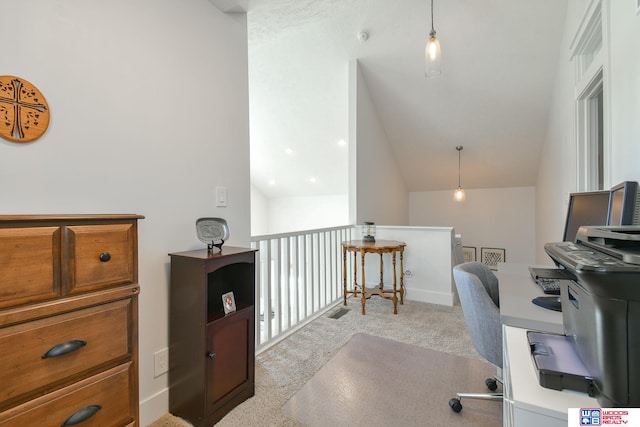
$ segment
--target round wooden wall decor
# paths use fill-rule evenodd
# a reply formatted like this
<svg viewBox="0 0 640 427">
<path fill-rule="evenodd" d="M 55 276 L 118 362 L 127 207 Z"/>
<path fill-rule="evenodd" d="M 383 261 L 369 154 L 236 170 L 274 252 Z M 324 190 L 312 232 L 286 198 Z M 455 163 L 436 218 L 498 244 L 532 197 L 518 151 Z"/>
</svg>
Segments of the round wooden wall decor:
<svg viewBox="0 0 640 427">
<path fill-rule="evenodd" d="M 31 83 L 21 78 L 13 76 L 0 76 L 0 137 L 13 142 L 21 143 L 33 141 L 43 135 L 48 127 L 50 114 L 48 105 L 42 93 Z"/>
</svg>

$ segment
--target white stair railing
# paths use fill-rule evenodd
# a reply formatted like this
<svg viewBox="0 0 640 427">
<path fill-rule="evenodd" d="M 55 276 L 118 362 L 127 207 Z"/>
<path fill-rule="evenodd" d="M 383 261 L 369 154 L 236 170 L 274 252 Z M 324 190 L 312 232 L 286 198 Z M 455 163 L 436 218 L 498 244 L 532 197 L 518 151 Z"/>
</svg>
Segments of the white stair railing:
<svg viewBox="0 0 640 427">
<path fill-rule="evenodd" d="M 256 350 L 260 351 L 280 340 L 321 314 L 342 299 L 343 283 L 342 242 L 350 239 L 355 226 L 344 226 L 273 235 L 252 236 L 252 247 L 258 250 L 259 263 L 256 271 Z"/>
</svg>

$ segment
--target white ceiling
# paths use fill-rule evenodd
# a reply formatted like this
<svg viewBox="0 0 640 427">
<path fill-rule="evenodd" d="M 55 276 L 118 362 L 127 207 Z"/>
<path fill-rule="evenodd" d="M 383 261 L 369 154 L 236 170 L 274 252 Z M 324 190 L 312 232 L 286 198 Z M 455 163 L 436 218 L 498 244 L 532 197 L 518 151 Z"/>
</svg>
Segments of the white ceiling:
<svg viewBox="0 0 640 427">
<path fill-rule="evenodd" d="M 381 122 L 409 191 L 451 190 L 458 185 L 458 145 L 462 145 L 462 186 L 468 189 L 535 185 L 539 157 L 546 131 L 557 60 L 567 60 L 568 53 L 559 50 L 567 0 L 434 0 L 434 25 L 442 47 L 442 75 L 434 79 L 424 78 L 424 48 L 431 25 L 430 1 L 426 0 L 248 0 L 249 76 L 251 103 L 251 135 L 252 183 L 269 197 L 347 193 L 347 149 L 334 145 L 340 139 L 348 140 L 348 62 L 357 58 Z M 356 38 L 359 31 L 368 31 L 369 39 L 363 43 Z M 311 186 L 307 179 L 313 175 L 317 182 Z M 287 147 L 294 149 L 292 154 L 283 154 Z"/>
</svg>

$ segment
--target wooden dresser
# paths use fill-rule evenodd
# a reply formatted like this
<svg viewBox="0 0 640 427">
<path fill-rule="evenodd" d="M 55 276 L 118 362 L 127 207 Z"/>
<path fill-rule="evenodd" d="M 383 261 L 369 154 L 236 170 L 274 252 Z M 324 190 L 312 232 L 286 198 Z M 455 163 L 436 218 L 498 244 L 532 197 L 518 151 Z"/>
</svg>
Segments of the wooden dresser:
<svg viewBox="0 0 640 427">
<path fill-rule="evenodd" d="M 138 426 L 138 293 L 137 220 L 145 217 L 138 215 L 0 215 L 0 425 L 4 427 L 20 426 L 63 427 L 70 425 L 89 426 Z"/>
</svg>

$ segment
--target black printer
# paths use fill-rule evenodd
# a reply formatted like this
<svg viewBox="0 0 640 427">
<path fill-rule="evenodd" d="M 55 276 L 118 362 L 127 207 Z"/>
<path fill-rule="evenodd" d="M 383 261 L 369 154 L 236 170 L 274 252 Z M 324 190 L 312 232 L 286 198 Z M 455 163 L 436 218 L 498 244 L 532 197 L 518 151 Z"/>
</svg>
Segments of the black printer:
<svg viewBox="0 0 640 427">
<path fill-rule="evenodd" d="M 575 242 L 547 243 L 544 249 L 559 268 L 567 269 L 576 279 L 562 281 L 561 288 L 562 311 L 565 334 L 573 344 L 575 351 L 589 374 L 590 391 L 602 407 L 640 407 L 640 226 L 596 226 L 579 228 Z"/>
</svg>

